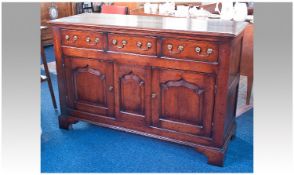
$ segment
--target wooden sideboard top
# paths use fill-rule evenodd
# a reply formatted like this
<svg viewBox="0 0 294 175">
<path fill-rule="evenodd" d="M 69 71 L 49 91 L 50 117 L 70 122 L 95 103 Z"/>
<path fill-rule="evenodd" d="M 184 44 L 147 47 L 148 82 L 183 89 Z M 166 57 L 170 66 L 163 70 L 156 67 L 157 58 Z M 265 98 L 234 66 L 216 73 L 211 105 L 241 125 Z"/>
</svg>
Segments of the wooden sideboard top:
<svg viewBox="0 0 294 175">
<path fill-rule="evenodd" d="M 111 14 L 89 13 L 85 13 L 79 15 L 71 16 L 49 21 L 50 24 L 55 25 L 61 25 L 84 26 L 91 27 L 110 28 L 114 29 L 119 28 L 134 30 L 145 31 L 164 32 L 185 33 L 201 35 L 217 36 L 226 37 L 235 37 L 244 30 L 247 24 L 246 22 L 239 22 L 226 20 L 214 19 L 201 19 L 181 18 L 150 16 L 123 15 Z"/>
</svg>

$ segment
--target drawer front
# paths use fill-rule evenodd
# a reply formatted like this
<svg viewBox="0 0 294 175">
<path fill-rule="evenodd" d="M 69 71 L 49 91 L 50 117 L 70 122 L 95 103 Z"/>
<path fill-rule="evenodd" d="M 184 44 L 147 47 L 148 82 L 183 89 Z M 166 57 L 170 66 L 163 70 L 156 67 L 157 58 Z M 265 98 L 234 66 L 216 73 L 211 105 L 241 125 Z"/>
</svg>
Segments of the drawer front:
<svg viewBox="0 0 294 175">
<path fill-rule="evenodd" d="M 209 62 L 216 62 L 218 57 L 218 48 L 217 44 L 211 42 L 195 40 L 174 39 L 170 38 L 164 38 L 162 42 L 162 55 L 165 57 L 176 58 L 183 59 L 200 61 Z"/>
<path fill-rule="evenodd" d="M 61 33 L 62 41 L 62 45 L 72 46 L 76 47 L 87 48 L 91 48 L 103 50 L 103 34 L 99 32 L 86 31 L 68 30 L 62 30 Z"/>
<path fill-rule="evenodd" d="M 137 36 L 129 35 L 113 34 L 109 34 L 108 37 L 108 49 L 111 51 L 122 52 L 139 54 L 146 55 L 156 55 L 156 39 L 155 37 Z"/>
</svg>

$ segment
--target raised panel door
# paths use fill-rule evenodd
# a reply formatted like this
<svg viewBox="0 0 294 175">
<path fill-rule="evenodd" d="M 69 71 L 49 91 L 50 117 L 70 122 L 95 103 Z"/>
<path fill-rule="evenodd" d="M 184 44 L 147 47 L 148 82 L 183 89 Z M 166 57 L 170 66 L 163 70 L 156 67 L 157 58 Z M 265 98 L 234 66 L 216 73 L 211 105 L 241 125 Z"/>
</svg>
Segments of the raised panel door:
<svg viewBox="0 0 294 175">
<path fill-rule="evenodd" d="M 118 120 L 134 123 L 146 125 L 150 122 L 150 104 L 151 78 L 151 67 L 146 67 L 127 65 L 115 64 L 114 68 L 115 96 L 115 114 Z"/>
<path fill-rule="evenodd" d="M 72 108 L 81 111 L 113 117 L 114 109 L 113 79 L 113 64 L 110 62 L 101 61 L 89 59 L 79 58 L 66 58 L 65 63 L 67 91 L 67 105 Z"/>
<path fill-rule="evenodd" d="M 153 71 L 152 80 L 152 124 L 156 127 L 162 128 L 178 132 L 196 135 L 210 136 L 211 132 L 214 98 L 214 89 L 215 79 L 213 75 L 183 71 L 166 69 L 159 69 L 155 68 Z"/>
</svg>

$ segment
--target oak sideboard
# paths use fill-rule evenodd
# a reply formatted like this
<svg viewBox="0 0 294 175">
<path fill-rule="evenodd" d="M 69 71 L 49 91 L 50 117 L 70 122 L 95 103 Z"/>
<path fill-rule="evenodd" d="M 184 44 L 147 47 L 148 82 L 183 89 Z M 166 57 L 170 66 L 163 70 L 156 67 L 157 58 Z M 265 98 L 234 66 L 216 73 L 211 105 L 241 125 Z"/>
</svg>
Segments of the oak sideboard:
<svg viewBox="0 0 294 175">
<path fill-rule="evenodd" d="M 50 21 L 53 31 L 61 112 L 59 119 L 59 128 L 68 129 L 73 124 L 79 121 L 86 121 L 101 126 L 133 133 L 190 146 L 207 156 L 209 164 L 223 166 L 224 156 L 230 139 L 234 136 L 236 125 L 235 118 L 240 70 L 240 61 L 244 29 L 248 23 L 213 19 L 198 19 L 108 14 L 83 14 Z"/>
</svg>

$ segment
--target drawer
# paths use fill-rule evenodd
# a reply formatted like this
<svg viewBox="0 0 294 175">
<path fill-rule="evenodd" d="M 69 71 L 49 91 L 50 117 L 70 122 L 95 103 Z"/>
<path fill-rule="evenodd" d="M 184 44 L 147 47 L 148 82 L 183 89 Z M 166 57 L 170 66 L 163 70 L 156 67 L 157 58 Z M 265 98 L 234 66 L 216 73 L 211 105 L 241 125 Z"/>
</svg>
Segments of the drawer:
<svg viewBox="0 0 294 175">
<path fill-rule="evenodd" d="M 163 38 L 162 43 L 162 54 L 164 57 L 175 58 L 183 59 L 200 61 L 209 62 L 216 62 L 218 57 L 218 46 L 216 43 L 204 41 L 194 40 L 175 39 L 171 38 Z"/>
<path fill-rule="evenodd" d="M 62 45 L 72 46 L 76 47 L 87 48 L 91 48 L 103 50 L 103 34 L 100 32 L 87 31 L 69 30 L 65 30 L 65 29 L 61 31 L 62 43 Z"/>
<path fill-rule="evenodd" d="M 112 51 L 121 52 L 132 53 L 146 55 L 156 55 L 156 37 L 142 36 L 129 35 L 113 34 L 109 34 L 108 37 L 108 50 Z"/>
</svg>

